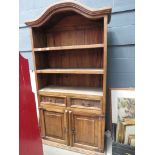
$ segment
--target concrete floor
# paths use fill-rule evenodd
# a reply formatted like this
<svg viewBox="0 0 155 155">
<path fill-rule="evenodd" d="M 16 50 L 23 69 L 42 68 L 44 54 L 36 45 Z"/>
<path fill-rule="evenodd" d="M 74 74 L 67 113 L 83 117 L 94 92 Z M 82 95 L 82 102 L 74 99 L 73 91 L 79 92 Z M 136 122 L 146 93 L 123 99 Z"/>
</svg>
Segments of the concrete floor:
<svg viewBox="0 0 155 155">
<path fill-rule="evenodd" d="M 43 145 L 43 147 L 44 155 L 82 155 L 82 154 L 66 150 L 50 146 L 46 145 Z M 109 133 L 106 133 L 105 136 L 106 143 L 105 146 L 105 155 L 112 155 L 112 141 Z"/>
<path fill-rule="evenodd" d="M 82 154 L 70 151 L 58 148 L 46 145 L 43 145 L 43 147 L 44 155 L 82 155 Z"/>
</svg>

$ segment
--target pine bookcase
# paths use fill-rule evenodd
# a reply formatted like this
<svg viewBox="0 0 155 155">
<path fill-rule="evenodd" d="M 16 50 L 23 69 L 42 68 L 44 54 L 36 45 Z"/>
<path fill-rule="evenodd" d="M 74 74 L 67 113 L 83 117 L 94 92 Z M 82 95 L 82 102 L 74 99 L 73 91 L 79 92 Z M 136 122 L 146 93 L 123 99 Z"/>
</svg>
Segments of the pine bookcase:
<svg viewBox="0 0 155 155">
<path fill-rule="evenodd" d="M 58 3 L 49 7 L 38 19 L 37 19 L 25 23 L 30 27 L 33 59 L 39 107 L 42 141 L 47 144 L 87 154 L 91 154 L 99 152 L 104 153 L 104 141 L 105 121 L 106 97 L 107 63 L 107 27 L 111 14 L 111 7 L 106 7 L 102 9 L 94 10 L 80 4 L 71 2 L 65 2 L 63 3 Z"/>
</svg>

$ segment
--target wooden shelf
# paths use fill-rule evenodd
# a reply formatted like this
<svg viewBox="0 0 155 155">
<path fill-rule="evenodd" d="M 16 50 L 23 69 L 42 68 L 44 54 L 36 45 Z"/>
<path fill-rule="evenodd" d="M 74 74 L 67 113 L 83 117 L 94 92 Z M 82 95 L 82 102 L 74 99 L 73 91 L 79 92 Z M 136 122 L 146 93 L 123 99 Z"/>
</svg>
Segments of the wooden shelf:
<svg viewBox="0 0 155 155">
<path fill-rule="evenodd" d="M 34 48 L 34 51 L 54 51 L 63 50 L 67 50 L 82 49 L 87 49 L 98 48 L 102 48 L 105 46 L 102 44 L 91 44 L 89 45 L 79 45 L 65 46 L 60 46 L 52 47 L 38 48 Z"/>
<path fill-rule="evenodd" d="M 90 68 L 86 69 L 88 68 L 72 68 L 70 69 L 48 69 L 36 70 L 36 73 L 50 73 L 55 74 L 53 73 L 64 74 L 104 74 L 104 70 L 102 69 L 98 69 Z"/>
<path fill-rule="evenodd" d="M 40 94 L 51 93 L 55 93 L 61 95 L 67 95 L 72 94 L 76 95 L 74 94 L 79 95 L 86 95 L 97 96 L 101 96 L 101 97 L 103 96 L 103 92 L 101 88 L 94 88 L 78 87 L 72 87 L 56 86 L 51 85 L 49 86 L 39 90 L 39 94 L 42 95 Z"/>
</svg>

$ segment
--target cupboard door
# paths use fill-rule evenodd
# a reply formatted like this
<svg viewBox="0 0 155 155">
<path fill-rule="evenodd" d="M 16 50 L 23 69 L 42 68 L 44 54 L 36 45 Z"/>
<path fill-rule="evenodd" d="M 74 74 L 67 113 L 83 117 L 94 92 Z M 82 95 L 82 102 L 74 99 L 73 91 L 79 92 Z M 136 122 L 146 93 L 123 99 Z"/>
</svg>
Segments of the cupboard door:
<svg viewBox="0 0 155 155">
<path fill-rule="evenodd" d="M 69 123 L 71 123 L 70 130 L 72 138 L 71 137 L 71 142 L 72 146 L 79 147 L 90 150 L 103 152 L 103 138 L 104 127 L 103 118 L 102 118 L 98 116 L 89 116 L 74 114 L 73 112 L 72 116 L 70 113 L 71 120 L 70 118 L 71 122 Z"/>
<path fill-rule="evenodd" d="M 46 138 L 53 141 L 58 142 L 69 145 L 68 142 L 68 113 L 66 110 L 65 113 L 61 113 L 55 112 L 44 111 L 44 118 L 45 134 L 45 138 Z"/>
</svg>

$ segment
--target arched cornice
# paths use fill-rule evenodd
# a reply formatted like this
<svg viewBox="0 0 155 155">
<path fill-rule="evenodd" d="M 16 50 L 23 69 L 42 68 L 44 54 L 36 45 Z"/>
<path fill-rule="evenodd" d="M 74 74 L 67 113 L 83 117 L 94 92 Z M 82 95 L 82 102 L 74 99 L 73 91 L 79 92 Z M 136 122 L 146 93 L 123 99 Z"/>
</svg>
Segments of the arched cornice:
<svg viewBox="0 0 155 155">
<path fill-rule="evenodd" d="M 63 2 L 65 3 L 58 3 L 49 7 L 44 11 L 40 17 L 36 19 L 31 21 L 27 21 L 26 24 L 27 25 L 31 27 L 39 27 L 45 24 L 50 18 L 56 14 L 63 13 L 63 12 L 72 11 L 82 15 L 83 16 L 90 19 L 96 19 L 103 18 L 104 15 L 108 15 L 108 18 L 110 22 L 110 18 L 112 9 L 111 7 L 107 7 L 98 9 L 92 9 L 85 6 L 79 3 L 67 2 Z"/>
</svg>

